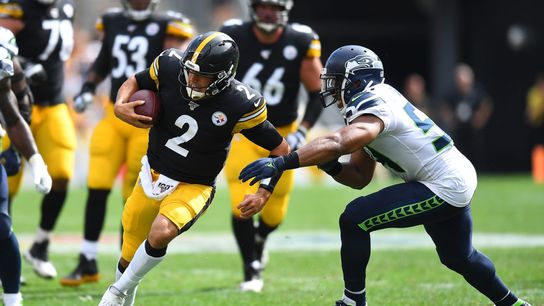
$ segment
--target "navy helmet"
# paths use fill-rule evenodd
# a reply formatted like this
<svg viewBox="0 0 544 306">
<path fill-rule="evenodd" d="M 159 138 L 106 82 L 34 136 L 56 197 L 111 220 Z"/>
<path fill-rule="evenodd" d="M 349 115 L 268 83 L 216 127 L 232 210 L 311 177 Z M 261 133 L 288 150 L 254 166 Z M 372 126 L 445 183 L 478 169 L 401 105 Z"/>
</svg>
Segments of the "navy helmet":
<svg viewBox="0 0 544 306">
<path fill-rule="evenodd" d="M 354 95 L 367 89 L 373 86 L 384 82 L 384 72 L 383 65 L 380 59 L 374 52 L 367 48 L 356 45 L 348 45 L 336 49 L 328 58 L 321 74 L 321 90 L 320 95 L 323 106 L 327 107 L 335 103 L 343 113 L 347 105 Z"/>
</svg>

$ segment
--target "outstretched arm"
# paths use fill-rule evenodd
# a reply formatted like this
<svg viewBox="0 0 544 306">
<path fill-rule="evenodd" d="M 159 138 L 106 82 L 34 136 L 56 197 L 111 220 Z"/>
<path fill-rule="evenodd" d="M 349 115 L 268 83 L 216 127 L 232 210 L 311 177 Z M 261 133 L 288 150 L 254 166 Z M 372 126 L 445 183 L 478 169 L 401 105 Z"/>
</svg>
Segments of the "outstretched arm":
<svg viewBox="0 0 544 306">
<path fill-rule="evenodd" d="M 268 158 L 260 159 L 248 165 L 242 170 L 239 178 L 244 182 L 252 178 L 251 184 L 285 170 L 315 165 L 320 165 L 339 158 L 340 156 L 353 153 L 361 149 L 373 141 L 383 129 L 384 125 L 380 119 L 372 115 L 363 115 L 355 120 L 349 125 L 329 135 L 317 138 L 301 148 L 285 156 L 274 158 Z"/>
</svg>

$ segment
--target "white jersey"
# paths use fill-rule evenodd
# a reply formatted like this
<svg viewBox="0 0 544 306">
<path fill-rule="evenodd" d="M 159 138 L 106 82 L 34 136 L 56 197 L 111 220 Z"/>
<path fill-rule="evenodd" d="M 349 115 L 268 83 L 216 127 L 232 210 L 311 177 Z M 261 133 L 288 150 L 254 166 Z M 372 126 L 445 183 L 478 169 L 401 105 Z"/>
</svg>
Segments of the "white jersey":
<svg viewBox="0 0 544 306">
<path fill-rule="evenodd" d="M 437 195 L 453 206 L 462 207 L 468 205 L 474 193 L 477 183 L 476 172 L 471 162 L 455 148 L 453 142 L 449 136 L 428 117 L 414 106 L 394 88 L 386 84 L 378 84 L 355 96 L 347 106 L 345 116 L 348 124 L 363 114 L 373 114 L 384 122 L 384 129 L 377 138 L 364 149 L 371 157 L 382 164 L 405 181 L 417 181 L 422 183 Z"/>
</svg>

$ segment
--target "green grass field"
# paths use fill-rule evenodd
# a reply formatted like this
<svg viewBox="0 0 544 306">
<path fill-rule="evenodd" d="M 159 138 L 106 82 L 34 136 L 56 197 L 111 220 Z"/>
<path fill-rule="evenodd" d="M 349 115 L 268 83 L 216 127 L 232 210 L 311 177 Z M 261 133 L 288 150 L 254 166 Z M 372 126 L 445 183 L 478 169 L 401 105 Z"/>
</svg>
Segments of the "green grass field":
<svg viewBox="0 0 544 306">
<path fill-rule="evenodd" d="M 262 294 L 243 294 L 236 289 L 241 278 L 241 266 L 238 253 L 172 253 L 145 278 L 140 287 L 136 305 L 331 305 L 341 294 L 343 287 L 338 249 L 325 251 L 271 251 L 271 261 L 264 275 L 265 288 Z M 432 249 L 374 250 L 368 269 L 367 289 L 369 305 L 492 305 L 459 276 L 443 267 Z M 513 176 L 482 176 L 473 204 L 475 235 L 486 233 L 544 236 L 544 185 L 535 185 L 527 175 Z M 298 187 L 294 191 L 288 215 L 277 236 L 284 232 L 325 232 L 338 233 L 337 220 L 345 205 L 358 195 L 367 194 L 384 186 L 383 184 L 373 184 L 363 191 L 334 186 Z M 544 305 L 544 246 L 528 247 L 501 247 L 481 248 L 495 263 L 499 274 L 512 290 L 536 305 Z M 103 254 L 99 259 L 103 279 L 99 283 L 76 288 L 62 288 L 57 281 L 45 281 L 35 276 L 28 265 L 24 264 L 23 273 L 29 284 L 22 288 L 26 305 L 96 305 L 100 296 L 112 280 L 117 255 Z M 212 206 L 192 229 L 190 233 L 230 233 L 229 207 L 226 189 L 220 188 Z M 14 228 L 18 235 L 27 236 L 34 233 L 38 221 L 40 197 L 34 192 L 25 190 L 16 199 L 13 210 Z M 71 189 L 68 200 L 57 226 L 57 233 L 70 233 L 81 235 L 86 192 L 82 189 Z M 110 196 L 105 232 L 115 236 L 118 232 L 121 209 L 120 196 L 117 191 Z M 75 267 L 77 253 L 56 252 L 53 244 L 51 257 L 61 277 Z M 422 232 L 421 228 L 403 230 L 417 233 Z"/>
</svg>

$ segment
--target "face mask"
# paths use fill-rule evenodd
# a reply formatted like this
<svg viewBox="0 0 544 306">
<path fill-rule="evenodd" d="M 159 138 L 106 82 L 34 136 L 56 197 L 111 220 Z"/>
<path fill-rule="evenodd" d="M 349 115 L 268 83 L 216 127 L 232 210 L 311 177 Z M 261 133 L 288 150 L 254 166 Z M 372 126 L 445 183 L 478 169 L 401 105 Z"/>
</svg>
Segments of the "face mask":
<svg viewBox="0 0 544 306">
<path fill-rule="evenodd" d="M 206 94 L 204 92 L 200 92 L 193 89 L 189 87 L 186 87 L 186 91 L 187 91 L 189 97 L 193 100 L 198 100 L 204 98 Z"/>
</svg>

